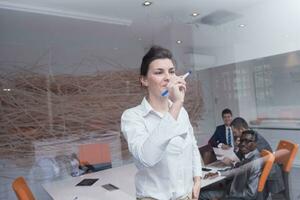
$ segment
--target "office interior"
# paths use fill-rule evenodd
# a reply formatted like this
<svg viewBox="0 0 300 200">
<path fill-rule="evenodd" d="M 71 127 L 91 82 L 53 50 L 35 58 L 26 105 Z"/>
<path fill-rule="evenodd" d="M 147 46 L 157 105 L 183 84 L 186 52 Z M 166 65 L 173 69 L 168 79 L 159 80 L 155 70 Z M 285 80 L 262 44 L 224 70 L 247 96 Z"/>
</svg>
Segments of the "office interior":
<svg viewBox="0 0 300 200">
<path fill-rule="evenodd" d="M 143 0 L 133 1 L 58 1 L 14 0 L 6 1 L 0 0 L 0 150 L 0 199 L 17 199 L 11 185 L 15 177 L 24 176 L 37 199 L 52 199 L 43 188 L 42 184 L 70 177 L 72 153 L 78 154 L 79 145 L 93 143 L 109 143 L 112 168 L 132 163 L 133 160 L 120 130 L 120 116 L 124 110 L 139 104 L 146 93 L 139 83 L 139 69 L 142 57 L 152 45 L 159 45 L 171 49 L 176 60 L 177 74 L 183 74 L 192 69 L 192 75 L 187 78 L 188 89 L 184 106 L 188 111 L 197 141 L 199 146 L 205 145 L 213 133 L 216 126 L 222 124 L 221 112 L 225 108 L 231 108 L 234 117 L 240 116 L 246 119 L 252 129 L 256 130 L 268 140 L 274 150 L 282 139 L 300 143 L 300 41 L 299 12 L 300 2 L 296 0 L 193 0 L 189 1 L 171 0 L 162 1 L 152 0 L 150 6 L 145 6 Z M 292 199 L 300 199 L 299 183 L 300 171 L 300 154 L 298 153 L 293 164 L 290 188 Z"/>
</svg>

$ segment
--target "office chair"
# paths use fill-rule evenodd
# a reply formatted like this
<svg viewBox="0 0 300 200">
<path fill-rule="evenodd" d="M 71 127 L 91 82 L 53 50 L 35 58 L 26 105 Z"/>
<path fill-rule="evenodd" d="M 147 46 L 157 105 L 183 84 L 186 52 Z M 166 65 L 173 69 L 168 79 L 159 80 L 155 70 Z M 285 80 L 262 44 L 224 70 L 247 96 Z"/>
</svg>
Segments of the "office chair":
<svg viewBox="0 0 300 200">
<path fill-rule="evenodd" d="M 112 167 L 111 160 L 111 156 L 110 151 L 109 144 L 105 144 L 97 143 L 95 144 L 84 144 L 79 146 L 79 155 L 78 157 L 81 169 L 82 168 L 87 168 L 88 173 L 89 172 L 94 172 L 110 168 Z"/>
<path fill-rule="evenodd" d="M 26 182 L 26 180 L 22 177 L 17 177 L 12 184 L 12 187 L 17 196 L 18 200 L 35 200 L 35 199 L 29 187 Z"/>
<path fill-rule="evenodd" d="M 258 184 L 258 187 L 257 192 L 258 190 L 257 200 L 262 200 L 267 199 L 267 198 L 269 194 L 265 192 L 264 187 L 265 189 L 265 184 L 267 180 L 273 165 L 275 158 L 275 156 L 270 152 L 266 150 L 262 150 L 260 154 L 263 160 L 264 165 L 262 171 Z"/>
<path fill-rule="evenodd" d="M 291 199 L 289 189 L 289 174 L 292 168 L 293 163 L 299 147 L 299 144 L 294 143 L 290 141 L 284 140 L 280 140 L 279 145 L 278 143 L 277 149 L 275 153 L 275 162 L 278 163 L 282 170 L 283 177 L 285 189 L 284 190 L 281 194 L 283 195 L 286 200 L 290 200 Z"/>
</svg>

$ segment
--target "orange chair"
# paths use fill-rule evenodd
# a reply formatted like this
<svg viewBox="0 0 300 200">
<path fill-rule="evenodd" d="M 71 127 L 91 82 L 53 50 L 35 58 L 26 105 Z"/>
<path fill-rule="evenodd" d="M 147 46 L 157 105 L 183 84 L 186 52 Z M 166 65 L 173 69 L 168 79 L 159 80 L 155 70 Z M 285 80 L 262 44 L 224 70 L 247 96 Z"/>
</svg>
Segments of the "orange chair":
<svg viewBox="0 0 300 200">
<path fill-rule="evenodd" d="M 17 196 L 19 200 L 35 200 L 35 199 L 30 189 L 27 184 L 25 179 L 22 177 L 17 177 L 12 184 L 13 189 Z"/>
<path fill-rule="evenodd" d="M 290 200 L 289 183 L 289 173 L 291 169 L 296 155 L 299 147 L 299 144 L 294 143 L 290 141 L 285 140 L 281 140 L 278 145 L 277 149 L 275 153 L 275 162 L 279 164 L 282 170 L 283 177 L 285 186 L 285 190 L 283 192 L 285 199 Z"/>
<path fill-rule="evenodd" d="M 261 153 L 260 153 L 263 160 L 264 165 L 261 176 L 260 177 L 258 185 L 258 190 L 257 188 L 258 194 L 257 199 L 260 200 L 266 199 L 268 195 L 264 191 L 265 184 L 267 180 L 273 165 L 275 158 L 275 156 L 270 152 L 266 150 L 262 150 Z"/>
<path fill-rule="evenodd" d="M 82 168 L 86 167 L 91 171 L 93 172 L 102 170 L 107 169 L 112 167 L 111 160 L 111 156 L 110 151 L 109 144 L 103 144 L 98 143 L 94 144 L 84 144 L 79 146 L 79 155 L 78 157 L 80 165 Z"/>
</svg>

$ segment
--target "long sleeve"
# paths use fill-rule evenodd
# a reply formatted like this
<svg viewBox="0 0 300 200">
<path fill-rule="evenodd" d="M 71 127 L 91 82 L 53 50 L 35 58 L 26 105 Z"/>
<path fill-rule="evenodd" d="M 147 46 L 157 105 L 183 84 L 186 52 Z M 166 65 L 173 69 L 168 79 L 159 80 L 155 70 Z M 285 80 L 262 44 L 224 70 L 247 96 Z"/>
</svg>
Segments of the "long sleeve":
<svg viewBox="0 0 300 200">
<path fill-rule="evenodd" d="M 208 142 L 211 146 L 216 147 L 217 147 L 217 144 L 218 146 L 216 139 L 217 141 L 217 128 L 214 133 L 211 138 L 210 138 Z"/>
<path fill-rule="evenodd" d="M 137 112 L 132 110 L 128 110 L 123 113 L 121 120 L 121 129 L 128 143 L 129 150 L 137 160 L 139 160 L 143 165 L 148 167 L 154 165 L 159 162 L 167 146 L 169 141 L 174 137 L 179 136 L 185 137 L 188 131 L 188 128 L 180 125 L 180 123 L 173 118 L 169 113 L 165 114 L 155 128 L 150 132 L 147 129 L 145 124 L 146 122 L 144 118 Z"/>
<path fill-rule="evenodd" d="M 251 162 L 247 162 L 243 165 L 237 168 L 235 168 L 227 172 L 222 173 L 222 175 L 226 175 L 227 177 L 234 174 L 234 178 L 231 185 L 230 192 L 228 198 L 241 198 L 247 200 L 251 200 L 256 198 L 258 184 L 261 172 L 261 168 L 263 160 L 259 157 L 255 157 L 248 160 Z"/>
<path fill-rule="evenodd" d="M 230 197 L 241 198 L 245 199 L 246 200 L 251 200 L 256 198 L 257 193 L 257 189 L 261 171 L 260 163 L 255 161 L 254 162 L 254 163 L 251 170 L 248 170 L 248 179 L 246 183 L 246 187 L 244 187 L 242 191 L 233 193 L 234 194 L 230 194 Z"/>
<path fill-rule="evenodd" d="M 195 138 L 193 128 L 191 124 L 190 123 L 190 128 L 189 126 L 190 131 L 188 131 L 192 134 L 193 146 L 193 174 L 194 178 L 196 176 L 201 176 L 202 178 L 202 171 L 201 160 L 199 151 L 196 139 Z"/>
<path fill-rule="evenodd" d="M 219 147 L 220 144 L 227 144 L 226 141 L 226 132 L 225 125 L 221 125 L 217 126 L 215 131 L 213 135 L 210 139 L 208 143 L 212 146 L 215 147 Z"/>
</svg>

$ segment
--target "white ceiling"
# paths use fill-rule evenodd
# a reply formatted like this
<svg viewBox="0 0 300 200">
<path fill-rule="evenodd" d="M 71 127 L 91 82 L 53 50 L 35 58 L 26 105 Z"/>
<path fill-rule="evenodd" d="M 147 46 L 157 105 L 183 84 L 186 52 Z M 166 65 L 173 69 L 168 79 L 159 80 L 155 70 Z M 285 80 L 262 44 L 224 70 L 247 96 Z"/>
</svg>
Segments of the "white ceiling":
<svg viewBox="0 0 300 200">
<path fill-rule="evenodd" d="M 300 31 L 298 27 L 300 17 L 298 10 L 300 4 L 295 0 L 189 0 L 185 1 L 179 0 L 167 0 L 161 1 L 153 0 L 153 5 L 149 7 L 142 7 L 143 0 L 96 0 L 87 0 L 83 1 L 75 0 L 14 0 L 4 1 L 0 0 L 0 16 L 1 34 L 0 45 L 15 44 L 27 44 L 35 45 L 39 44 L 56 46 L 63 45 L 79 46 L 83 49 L 96 49 L 105 51 L 113 59 L 117 59 L 119 63 L 137 66 L 145 48 L 154 43 L 163 44 L 174 49 L 178 54 L 194 52 L 213 56 L 217 58 L 214 65 L 218 65 L 243 60 L 286 52 L 299 49 L 300 43 L 298 37 Z M 195 23 L 195 21 L 216 10 L 225 10 L 241 15 L 239 19 L 217 26 L 211 26 Z M 192 11 L 201 13 L 197 18 L 191 17 Z M 177 39 L 184 41 L 180 46 L 175 43 Z M 245 28 L 240 28 L 238 24 L 246 24 Z M 119 52 L 117 56 L 112 55 L 115 50 Z M 135 56 L 134 60 L 129 52 Z"/>
<path fill-rule="evenodd" d="M 154 18 L 164 20 L 169 17 L 173 17 L 178 20 L 187 21 L 191 21 L 192 19 L 189 15 L 195 11 L 205 15 L 213 11 L 220 9 L 224 9 L 230 11 L 241 11 L 244 9 L 258 4 L 264 2 L 263 0 L 191 0 L 187 1 L 177 0 L 163 0 L 165 1 L 152 0 L 153 5 L 147 8 L 142 6 L 143 0 L 129 0 L 125 2 L 124 0 L 87 0 L 83 1 L 65 0 L 64 1 L 58 0 L 46 0 L 42 1 L 38 0 L 10 0 L 8 1 L 0 1 L 0 7 L 9 9 L 57 15 L 79 18 L 84 18 L 97 21 L 106 21 L 118 24 L 118 22 L 126 24 L 135 23 L 141 19 Z"/>
</svg>

